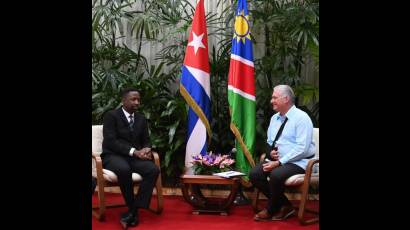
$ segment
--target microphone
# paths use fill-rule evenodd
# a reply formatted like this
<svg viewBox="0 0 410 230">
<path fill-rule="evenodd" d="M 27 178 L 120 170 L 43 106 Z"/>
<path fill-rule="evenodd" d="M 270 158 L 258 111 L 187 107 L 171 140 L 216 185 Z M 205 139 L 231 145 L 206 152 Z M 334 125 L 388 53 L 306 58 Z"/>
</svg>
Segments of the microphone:
<svg viewBox="0 0 410 230">
<path fill-rule="evenodd" d="M 233 147 L 229 153 L 229 155 L 232 159 L 234 157 L 237 152 L 236 148 L 234 146 L 234 149 Z"/>
</svg>

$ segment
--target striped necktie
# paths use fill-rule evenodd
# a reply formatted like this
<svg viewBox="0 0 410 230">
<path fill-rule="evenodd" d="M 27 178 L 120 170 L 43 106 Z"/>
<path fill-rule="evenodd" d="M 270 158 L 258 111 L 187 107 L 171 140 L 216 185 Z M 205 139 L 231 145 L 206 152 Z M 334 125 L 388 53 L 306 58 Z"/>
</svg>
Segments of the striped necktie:
<svg viewBox="0 0 410 230">
<path fill-rule="evenodd" d="M 133 127 L 134 121 L 132 113 L 129 117 L 129 126 L 132 131 L 133 129 Z"/>
</svg>

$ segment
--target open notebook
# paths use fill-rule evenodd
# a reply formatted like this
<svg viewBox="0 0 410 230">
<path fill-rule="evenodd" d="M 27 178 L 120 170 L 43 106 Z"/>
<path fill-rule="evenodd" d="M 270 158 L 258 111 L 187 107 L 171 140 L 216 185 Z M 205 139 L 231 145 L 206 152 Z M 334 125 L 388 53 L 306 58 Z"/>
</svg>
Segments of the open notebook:
<svg viewBox="0 0 410 230">
<path fill-rule="evenodd" d="M 220 176 L 225 178 L 229 178 L 237 176 L 244 176 L 245 174 L 240 172 L 234 171 L 226 171 L 228 172 L 215 173 L 212 175 Z"/>
</svg>

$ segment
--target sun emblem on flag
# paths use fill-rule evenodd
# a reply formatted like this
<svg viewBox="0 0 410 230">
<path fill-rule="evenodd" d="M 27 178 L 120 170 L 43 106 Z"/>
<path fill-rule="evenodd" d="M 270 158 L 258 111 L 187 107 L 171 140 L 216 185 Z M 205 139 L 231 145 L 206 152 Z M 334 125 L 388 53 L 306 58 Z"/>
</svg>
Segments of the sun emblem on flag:
<svg viewBox="0 0 410 230">
<path fill-rule="evenodd" d="M 244 11 L 242 10 L 240 14 L 238 14 L 235 18 L 235 29 L 234 36 L 232 37 L 237 38 L 236 39 L 238 43 L 240 39 L 245 45 L 245 38 L 247 38 L 250 40 L 251 40 L 249 27 L 249 15 L 244 16 Z"/>
</svg>

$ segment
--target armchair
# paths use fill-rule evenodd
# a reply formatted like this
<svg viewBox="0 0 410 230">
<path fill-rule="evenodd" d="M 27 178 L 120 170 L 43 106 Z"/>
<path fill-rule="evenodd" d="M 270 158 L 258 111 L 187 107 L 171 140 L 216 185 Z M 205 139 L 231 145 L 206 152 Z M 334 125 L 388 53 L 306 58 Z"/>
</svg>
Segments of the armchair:
<svg viewBox="0 0 410 230">
<path fill-rule="evenodd" d="M 111 171 L 103 168 L 102 164 L 102 160 L 100 156 L 102 152 L 102 148 L 103 132 L 102 134 L 103 126 L 101 125 L 93 125 L 92 128 L 92 174 L 94 178 L 96 178 L 97 183 L 98 201 L 98 205 L 93 205 L 93 209 L 92 214 L 100 221 L 104 219 L 105 215 L 105 209 L 109 207 L 117 207 L 126 206 L 125 202 L 117 203 L 106 204 L 105 197 L 105 192 L 104 188 L 111 187 L 115 187 L 119 186 L 117 183 L 117 176 Z M 157 179 L 155 187 L 157 200 L 156 207 L 152 207 L 152 203 L 149 209 L 150 210 L 157 214 L 161 213 L 163 209 L 163 199 L 161 177 L 161 173 Z M 138 186 L 140 181 L 142 181 L 142 177 L 137 173 L 133 173 L 132 177 L 134 184 L 134 186 Z M 159 157 L 158 153 L 153 152 L 153 160 L 155 164 L 160 168 L 160 164 Z"/>
<path fill-rule="evenodd" d="M 294 189 L 301 193 L 301 197 L 300 202 L 298 207 L 296 207 L 298 210 L 298 218 L 301 225 L 304 225 L 319 222 L 319 211 L 306 208 L 306 204 L 308 200 L 309 187 L 313 185 L 318 187 L 319 181 L 319 172 L 318 167 L 314 168 L 315 164 L 317 167 L 319 163 L 319 128 L 314 128 L 313 135 L 317 150 L 314 158 L 310 159 L 308 163 L 305 174 L 298 174 L 291 177 L 286 180 L 285 184 L 287 188 Z M 258 210 L 258 206 L 259 190 L 256 189 L 255 193 L 255 197 L 252 204 L 255 212 L 259 211 Z M 305 219 L 305 212 L 310 212 L 316 214 L 314 218 Z M 261 162 L 265 158 L 265 154 L 262 154 L 260 158 Z"/>
</svg>

